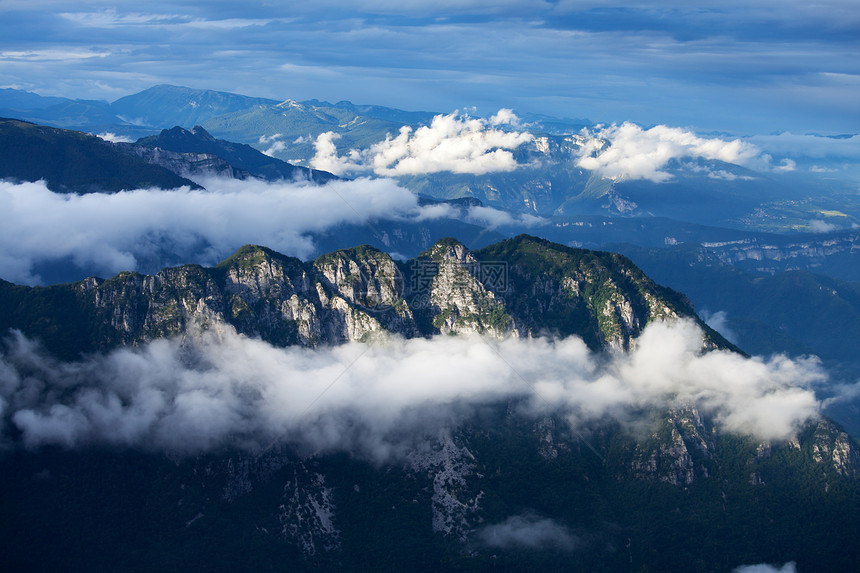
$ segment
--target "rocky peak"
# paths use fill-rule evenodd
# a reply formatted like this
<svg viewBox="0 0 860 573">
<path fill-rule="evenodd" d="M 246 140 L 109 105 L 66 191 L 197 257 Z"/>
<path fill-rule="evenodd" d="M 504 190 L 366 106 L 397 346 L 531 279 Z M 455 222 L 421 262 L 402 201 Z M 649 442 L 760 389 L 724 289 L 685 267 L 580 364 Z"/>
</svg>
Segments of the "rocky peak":
<svg viewBox="0 0 860 573">
<path fill-rule="evenodd" d="M 47 297 L 45 305 L 31 305 L 37 315 L 65 316 L 52 292 L 71 291 L 81 323 L 91 328 L 71 346 L 65 336 L 61 352 L 74 354 L 183 333 L 187 329 L 230 323 L 238 332 L 279 345 L 299 344 L 309 346 L 359 340 L 381 330 L 407 337 L 438 334 L 478 333 L 494 337 L 519 336 L 580 336 L 595 350 L 611 347 L 628 348 L 650 320 L 696 316 L 682 296 L 655 284 L 628 260 L 618 255 L 570 248 L 532 237 L 522 236 L 473 252 L 455 239 L 441 239 L 419 258 L 401 264 L 375 248 L 364 246 L 335 251 L 309 264 L 260 246 L 248 245 L 212 269 L 191 265 L 165 269 L 151 276 L 124 272 L 102 283 L 92 279 L 71 285 L 57 285 L 34 295 Z M 12 322 L 0 326 L 29 329 L 28 334 L 51 339 L 51 334 L 39 331 L 40 318 L 35 316 L 32 321 Z M 29 296 L 23 287 L 7 294 L 12 297 Z M 730 347 L 714 333 L 714 347 Z"/>
</svg>

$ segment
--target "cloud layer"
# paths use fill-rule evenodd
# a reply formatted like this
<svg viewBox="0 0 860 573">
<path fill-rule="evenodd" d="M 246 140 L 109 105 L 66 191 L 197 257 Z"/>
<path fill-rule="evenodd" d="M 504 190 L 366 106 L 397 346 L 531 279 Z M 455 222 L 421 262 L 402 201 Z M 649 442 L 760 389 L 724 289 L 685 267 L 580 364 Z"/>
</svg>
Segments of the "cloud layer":
<svg viewBox="0 0 860 573">
<path fill-rule="evenodd" d="M 665 170 L 670 161 L 685 158 L 699 158 L 749 166 L 765 167 L 769 159 L 761 156 L 759 148 L 752 144 L 739 139 L 728 141 L 717 138 L 702 138 L 689 131 L 659 125 L 646 130 L 628 121 L 623 124 L 597 128 L 593 131 L 585 131 L 585 139 L 576 165 L 589 170 L 596 171 L 604 177 L 620 180 L 646 179 L 655 182 L 665 182 L 673 176 Z"/>
<path fill-rule="evenodd" d="M 335 140 L 339 137 L 334 131 L 320 134 L 315 143 L 316 154 L 311 161 L 312 167 L 340 175 L 371 172 L 380 176 L 414 175 L 446 171 L 479 175 L 493 172 L 510 171 L 519 167 L 511 151 L 534 138 L 530 133 L 499 129 L 503 125 L 517 125 L 517 117 L 509 109 L 503 109 L 489 119 L 476 119 L 457 113 L 435 116 L 429 126 L 422 126 L 416 129 L 404 125 L 395 137 L 389 137 L 365 150 L 350 150 L 345 156 L 338 156 Z"/>
<path fill-rule="evenodd" d="M 458 211 L 445 205 L 418 207 L 416 196 L 389 180 L 364 180 L 331 183 L 323 186 L 214 179 L 203 182 L 208 191 L 196 191 L 185 188 L 169 191 L 144 189 L 111 194 L 66 195 L 52 193 L 42 182 L 17 184 L 0 180 L 0 277 L 16 283 L 39 284 L 41 280 L 34 269 L 39 264 L 70 257 L 78 267 L 105 275 L 111 275 L 122 270 L 141 270 L 141 263 L 149 267 L 164 258 L 207 265 L 217 263 L 246 243 L 262 244 L 285 254 L 305 258 L 315 252 L 310 233 L 322 231 L 342 223 L 360 223 L 374 219 L 416 220 L 459 215 Z"/>
<path fill-rule="evenodd" d="M 46 356 L 35 344 L 18 333 L 11 333 L 0 356 L 0 414 L 5 428 L 15 427 L 23 444 L 34 447 L 52 443 L 70 448 L 98 443 L 196 453 L 225 445 L 259 447 L 274 443 L 290 443 L 311 451 L 349 451 L 380 460 L 399 455 L 414 440 L 447 424 L 455 424 L 479 405 L 516 398 L 524 415 L 560 414 L 574 427 L 607 417 L 631 422 L 642 409 L 694 406 L 711 415 L 722 429 L 766 439 L 790 438 L 800 423 L 818 414 L 819 406 L 811 387 L 825 378 L 817 362 L 776 357 L 766 361 L 727 352 L 701 353 L 702 333 L 693 322 L 680 322 L 649 325 L 632 352 L 612 355 L 610 359 L 592 354 L 580 338 L 490 341 L 475 337 L 438 337 L 431 339 L 385 339 L 369 344 L 349 344 L 321 349 L 275 348 L 261 341 L 240 336 L 226 327 L 183 340 L 157 340 L 136 349 L 125 348 L 74 363 L 60 363 Z"/>
</svg>

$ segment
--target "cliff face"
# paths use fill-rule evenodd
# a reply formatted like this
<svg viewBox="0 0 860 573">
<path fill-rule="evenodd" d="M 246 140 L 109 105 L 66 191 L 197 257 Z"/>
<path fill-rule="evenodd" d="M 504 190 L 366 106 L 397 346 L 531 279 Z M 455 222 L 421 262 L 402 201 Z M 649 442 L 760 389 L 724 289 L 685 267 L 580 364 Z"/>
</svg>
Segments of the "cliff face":
<svg viewBox="0 0 860 573">
<path fill-rule="evenodd" d="M 454 239 L 443 239 L 418 258 L 402 264 L 385 253 L 367 246 L 337 251 L 306 263 L 259 246 L 246 246 L 213 269 L 190 265 L 165 269 L 151 276 L 124 272 L 108 280 L 92 278 L 76 283 L 35 289 L 7 285 L 5 296 L 9 309 L 0 319 L 0 328 L 20 328 L 25 334 L 42 338 L 49 349 L 64 355 L 143 342 L 227 323 L 243 334 L 261 338 L 273 344 L 313 346 L 363 340 L 381 331 L 408 337 L 437 334 L 478 333 L 493 337 L 518 336 L 524 337 L 580 335 L 592 349 L 629 348 L 650 320 L 696 316 L 685 297 L 656 285 L 624 257 L 613 254 L 572 249 L 523 235 L 473 253 Z M 85 336 L 59 342 L 44 325 L 62 320 L 71 300 L 77 321 L 84 317 Z M 720 336 L 704 327 L 711 346 L 727 346 Z"/>
</svg>

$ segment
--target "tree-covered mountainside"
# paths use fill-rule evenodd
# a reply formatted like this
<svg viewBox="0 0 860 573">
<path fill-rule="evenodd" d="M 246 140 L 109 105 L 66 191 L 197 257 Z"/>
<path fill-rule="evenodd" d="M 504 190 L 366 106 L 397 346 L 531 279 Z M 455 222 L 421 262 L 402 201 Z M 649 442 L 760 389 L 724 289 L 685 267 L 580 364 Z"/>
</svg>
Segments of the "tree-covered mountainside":
<svg viewBox="0 0 860 573">
<path fill-rule="evenodd" d="M 129 189 L 154 187 L 169 189 L 185 186 L 200 188 L 197 184 L 159 165 L 153 165 L 135 156 L 120 152 L 112 144 L 90 134 L 38 125 L 14 119 L 0 119 L 0 178 L 21 181 L 33 181 L 44 180 L 52 191 L 70 193 L 113 192 Z"/>
</svg>

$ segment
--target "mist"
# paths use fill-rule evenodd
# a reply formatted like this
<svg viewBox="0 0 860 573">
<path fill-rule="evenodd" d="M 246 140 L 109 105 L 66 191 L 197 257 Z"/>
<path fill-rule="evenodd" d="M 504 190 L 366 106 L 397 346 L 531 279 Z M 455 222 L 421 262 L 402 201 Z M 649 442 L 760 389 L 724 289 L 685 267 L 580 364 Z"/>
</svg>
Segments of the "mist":
<svg viewBox="0 0 860 573">
<path fill-rule="evenodd" d="M 19 332 L 9 333 L 0 356 L 0 403 L 5 445 L 83 447 L 96 444 L 192 453 L 228 446 L 257 449 L 276 443 L 289 444 L 308 452 L 346 451 L 382 462 L 402 455 L 423 435 L 436 433 L 440 426 L 460 424 L 480 406 L 512 399 L 523 416 L 559 415 L 574 428 L 609 417 L 626 424 L 640 422 L 643 410 L 694 406 L 712 417 L 721 429 L 766 440 L 790 439 L 802 423 L 817 416 L 821 407 L 813 391 L 827 376 L 814 359 L 748 358 L 727 351 L 702 352 L 702 331 L 691 321 L 650 324 L 629 353 L 593 354 L 580 338 L 489 340 L 475 336 L 443 336 L 405 340 L 395 337 L 318 349 L 274 347 L 262 341 L 241 336 L 226 325 L 186 338 L 159 339 L 137 348 L 123 348 L 73 363 L 57 362 Z"/>
<path fill-rule="evenodd" d="M 173 190 L 141 189 L 109 194 L 66 195 L 51 192 L 43 182 L 17 184 L 0 180 L 0 278 L 20 284 L 42 284 L 37 267 L 67 258 L 86 272 L 107 276 L 126 270 L 149 272 L 161 269 L 163 259 L 205 265 L 217 264 L 245 244 L 259 244 L 304 260 L 319 253 L 312 236 L 340 224 L 358 224 L 381 219 L 410 222 L 449 217 L 484 225 L 502 224 L 513 220 L 504 213 L 483 206 L 461 211 L 446 204 L 419 206 L 415 195 L 388 179 L 341 181 L 318 186 L 306 183 L 243 181 L 228 179 L 201 180 L 206 190 L 177 189 Z"/>
</svg>

